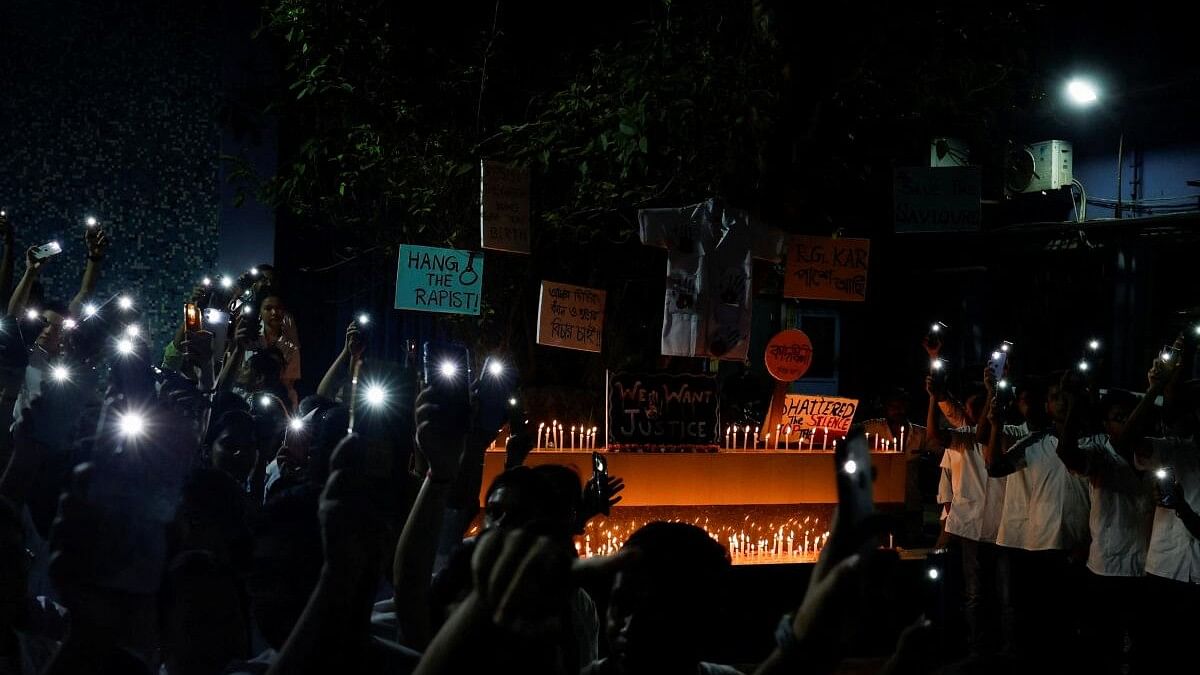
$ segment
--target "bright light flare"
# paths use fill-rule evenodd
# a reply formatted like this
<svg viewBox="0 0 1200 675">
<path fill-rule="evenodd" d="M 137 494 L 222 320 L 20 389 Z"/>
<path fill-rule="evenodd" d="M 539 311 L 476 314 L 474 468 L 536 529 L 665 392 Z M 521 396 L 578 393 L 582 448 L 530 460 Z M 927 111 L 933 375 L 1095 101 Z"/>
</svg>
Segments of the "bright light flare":
<svg viewBox="0 0 1200 675">
<path fill-rule="evenodd" d="M 504 372 L 504 368 L 503 364 L 496 360 L 492 360 L 489 364 L 488 368 L 489 372 L 492 376 L 497 377 L 501 376 Z"/>
<path fill-rule="evenodd" d="M 128 438 L 135 438 L 145 434 L 146 422 L 144 416 L 138 413 L 132 412 L 128 412 L 121 415 L 118 420 L 118 428 L 121 434 Z"/>
<path fill-rule="evenodd" d="M 94 304 L 89 303 L 83 306 L 83 313 L 85 318 L 89 318 L 93 316 L 97 313 L 98 309 Z"/>
<path fill-rule="evenodd" d="M 26 313 L 27 320 L 33 321 L 38 319 L 40 315 L 36 309 L 28 309 Z"/>
<path fill-rule="evenodd" d="M 365 393 L 365 399 L 368 405 L 375 407 L 383 405 L 387 400 L 387 392 L 382 386 L 373 384 L 368 386 Z"/>
<path fill-rule="evenodd" d="M 121 310 L 126 311 L 132 309 L 133 305 L 133 300 L 128 296 L 120 296 L 118 299 L 118 306 Z"/>
<path fill-rule="evenodd" d="M 131 355 L 134 351 L 134 342 L 128 338 L 122 338 L 117 343 L 116 349 L 119 355 L 126 356 Z"/>
<path fill-rule="evenodd" d="M 843 466 L 843 471 L 849 475 L 853 475 L 857 472 L 858 468 L 857 464 L 855 460 L 847 460 Z"/>
<path fill-rule="evenodd" d="M 1081 106 L 1087 106 L 1097 102 L 1099 95 L 1096 85 L 1092 82 L 1081 78 L 1075 78 L 1068 82 L 1066 89 L 1067 97 L 1075 104 Z"/>
<path fill-rule="evenodd" d="M 1162 480 L 1166 480 L 1169 474 L 1165 468 L 1160 468 L 1155 471 L 1155 475 L 1157 479 Z"/>
<path fill-rule="evenodd" d="M 927 576 L 930 580 L 937 581 L 940 577 L 940 570 L 935 567 L 930 567 L 927 571 Z"/>
<path fill-rule="evenodd" d="M 1088 344 L 1089 349 L 1093 351 L 1098 351 L 1101 345 L 1100 340 L 1092 339 Z"/>
<path fill-rule="evenodd" d="M 305 427 L 305 423 L 303 419 L 299 418 L 294 418 L 289 421 L 289 428 L 293 431 L 302 431 Z"/>
<path fill-rule="evenodd" d="M 371 319 L 370 315 L 364 312 L 359 314 L 357 318 L 357 322 L 359 326 L 366 326 L 370 323 Z"/>
<path fill-rule="evenodd" d="M 54 381 L 60 383 L 69 382 L 71 373 L 69 369 L 65 366 L 61 365 L 57 365 L 51 368 L 51 376 Z"/>
<path fill-rule="evenodd" d="M 458 365 L 452 361 L 445 361 L 439 365 L 439 372 L 444 378 L 453 379 L 458 373 Z"/>
<path fill-rule="evenodd" d="M 95 227 L 98 223 L 97 219 L 93 216 L 89 216 L 85 219 L 85 223 L 87 227 Z"/>
<path fill-rule="evenodd" d="M 230 277 L 226 276 L 220 276 L 219 282 L 222 288 L 228 290 L 233 286 L 233 281 Z"/>
<path fill-rule="evenodd" d="M 125 329 L 125 333 L 127 337 L 131 338 L 135 338 L 140 336 L 140 327 L 136 324 L 129 324 Z"/>
</svg>

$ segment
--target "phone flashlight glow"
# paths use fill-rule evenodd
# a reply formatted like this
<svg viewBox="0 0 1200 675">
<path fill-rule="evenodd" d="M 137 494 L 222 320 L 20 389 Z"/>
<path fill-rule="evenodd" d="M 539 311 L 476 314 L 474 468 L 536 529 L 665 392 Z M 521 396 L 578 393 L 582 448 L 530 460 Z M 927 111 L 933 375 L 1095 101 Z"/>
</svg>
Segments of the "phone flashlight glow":
<svg viewBox="0 0 1200 675">
<path fill-rule="evenodd" d="M 382 386 L 373 384 L 367 387 L 365 398 L 368 404 L 375 407 L 383 405 L 387 399 L 387 392 Z"/>
</svg>

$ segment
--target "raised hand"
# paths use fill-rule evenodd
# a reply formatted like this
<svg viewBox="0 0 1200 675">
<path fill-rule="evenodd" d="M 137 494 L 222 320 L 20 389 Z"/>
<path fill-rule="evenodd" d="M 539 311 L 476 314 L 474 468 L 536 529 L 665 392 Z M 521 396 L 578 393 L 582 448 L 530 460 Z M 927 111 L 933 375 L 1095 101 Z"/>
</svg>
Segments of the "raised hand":
<svg viewBox="0 0 1200 675">
<path fill-rule="evenodd" d="M 547 636 L 559 629 L 562 608 L 566 603 L 570 586 L 572 558 L 568 547 L 556 543 L 548 536 L 538 536 L 522 529 L 491 531 L 482 536 L 472 558 L 472 568 L 475 584 L 475 595 L 492 623 L 512 633 L 529 637 Z"/>
<path fill-rule="evenodd" d="M 345 338 L 344 353 L 356 359 L 360 358 L 365 349 L 365 342 L 362 336 L 361 331 L 357 322 L 351 322 L 347 328 Z"/>
<path fill-rule="evenodd" d="M 437 482 L 452 482 L 457 476 L 469 428 L 468 419 L 452 419 L 453 413 L 443 405 L 435 402 L 436 397 L 431 387 L 425 387 L 418 396 L 415 402 L 416 432 L 417 448 L 428 464 L 432 479 Z"/>
<path fill-rule="evenodd" d="M 378 573 L 381 522 L 377 514 L 371 509 L 367 498 L 366 473 L 366 449 L 359 436 L 352 434 L 342 439 L 330 458 L 330 474 L 320 498 L 319 512 L 327 573 L 332 574 L 338 581 L 359 584 L 373 582 Z"/>
<path fill-rule="evenodd" d="M 103 259 L 106 254 L 109 244 L 109 240 L 106 233 L 102 227 L 92 227 L 86 229 L 84 235 L 89 260 L 93 260 L 97 261 Z"/>
<path fill-rule="evenodd" d="M 612 507 L 619 503 L 622 499 L 618 494 L 624 489 L 625 485 L 622 478 L 610 475 L 606 480 L 600 481 L 598 476 L 593 476 L 584 487 L 578 525 L 580 529 L 592 518 L 600 514 L 609 515 Z"/>
<path fill-rule="evenodd" d="M 940 337 L 927 335 L 922 340 L 922 345 L 929 356 L 931 360 L 938 358 L 943 345 Z"/>
<path fill-rule="evenodd" d="M 34 254 L 38 246 L 32 246 L 27 249 L 25 256 L 26 268 L 30 271 L 38 271 L 50 259 L 48 258 L 38 259 Z"/>
</svg>

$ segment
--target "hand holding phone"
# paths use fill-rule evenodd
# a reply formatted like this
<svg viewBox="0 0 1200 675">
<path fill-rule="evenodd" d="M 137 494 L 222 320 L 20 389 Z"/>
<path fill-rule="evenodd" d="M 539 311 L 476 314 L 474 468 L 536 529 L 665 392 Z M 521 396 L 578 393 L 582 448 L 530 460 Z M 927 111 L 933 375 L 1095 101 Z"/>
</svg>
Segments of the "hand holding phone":
<svg viewBox="0 0 1200 675">
<path fill-rule="evenodd" d="M 34 247 L 29 250 L 29 257 L 36 261 L 42 261 L 62 253 L 62 246 L 56 241 L 52 241 L 40 246 Z"/>
<path fill-rule="evenodd" d="M 1159 506 L 1170 509 L 1176 509 L 1179 505 L 1182 497 L 1180 487 L 1175 475 L 1174 467 L 1164 466 L 1155 470 L 1157 502 Z"/>
<path fill-rule="evenodd" d="M 468 423 L 468 415 L 470 408 L 470 384 L 472 380 L 470 353 L 466 346 L 447 343 L 426 342 L 423 347 L 423 373 L 425 385 L 429 387 L 436 402 L 458 416 L 464 426 Z"/>
</svg>

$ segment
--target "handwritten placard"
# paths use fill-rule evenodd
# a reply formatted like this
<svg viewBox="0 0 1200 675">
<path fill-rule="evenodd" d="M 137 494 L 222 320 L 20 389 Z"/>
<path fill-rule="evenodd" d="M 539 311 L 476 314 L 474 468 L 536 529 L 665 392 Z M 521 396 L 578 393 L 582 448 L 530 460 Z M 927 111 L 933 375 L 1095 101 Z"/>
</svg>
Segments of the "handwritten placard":
<svg viewBox="0 0 1200 675">
<path fill-rule="evenodd" d="M 764 353 L 764 362 L 769 373 L 777 380 L 784 382 L 792 382 L 803 376 L 811 366 L 813 349 L 811 341 L 803 331 L 796 329 L 787 329 L 774 335 L 766 346 Z"/>
<path fill-rule="evenodd" d="M 608 374 L 608 448 L 613 451 L 674 452 L 714 452 L 718 449 L 719 405 L 718 385 L 715 376 L 613 373 Z"/>
<path fill-rule="evenodd" d="M 964 231 L 979 231 L 981 224 L 981 169 L 977 167 L 914 167 L 894 169 L 894 226 L 897 233 Z"/>
<path fill-rule="evenodd" d="M 785 426 L 790 425 L 798 429 L 829 429 L 830 434 L 845 435 L 849 430 L 858 406 L 858 400 L 854 399 L 802 394 L 787 394 L 780 422 Z"/>
<path fill-rule="evenodd" d="M 539 316 L 536 340 L 537 344 L 600 353 L 603 327 L 606 291 L 552 282 L 542 281 L 539 308 Z"/>
<path fill-rule="evenodd" d="M 514 168 L 498 162 L 484 160 L 481 164 L 481 191 L 480 204 L 481 242 L 483 248 L 518 253 L 530 253 L 529 205 L 530 201 L 530 174 L 527 168 Z"/>
<path fill-rule="evenodd" d="M 479 252 L 409 245 L 401 245 L 399 249 L 394 308 L 399 309 L 446 313 L 476 315 L 480 314 L 483 267 L 483 254 Z"/>
<path fill-rule="evenodd" d="M 806 236 L 795 236 L 788 243 L 784 296 L 791 298 L 845 301 L 865 301 L 870 240 L 866 239 L 829 238 Z"/>
</svg>

